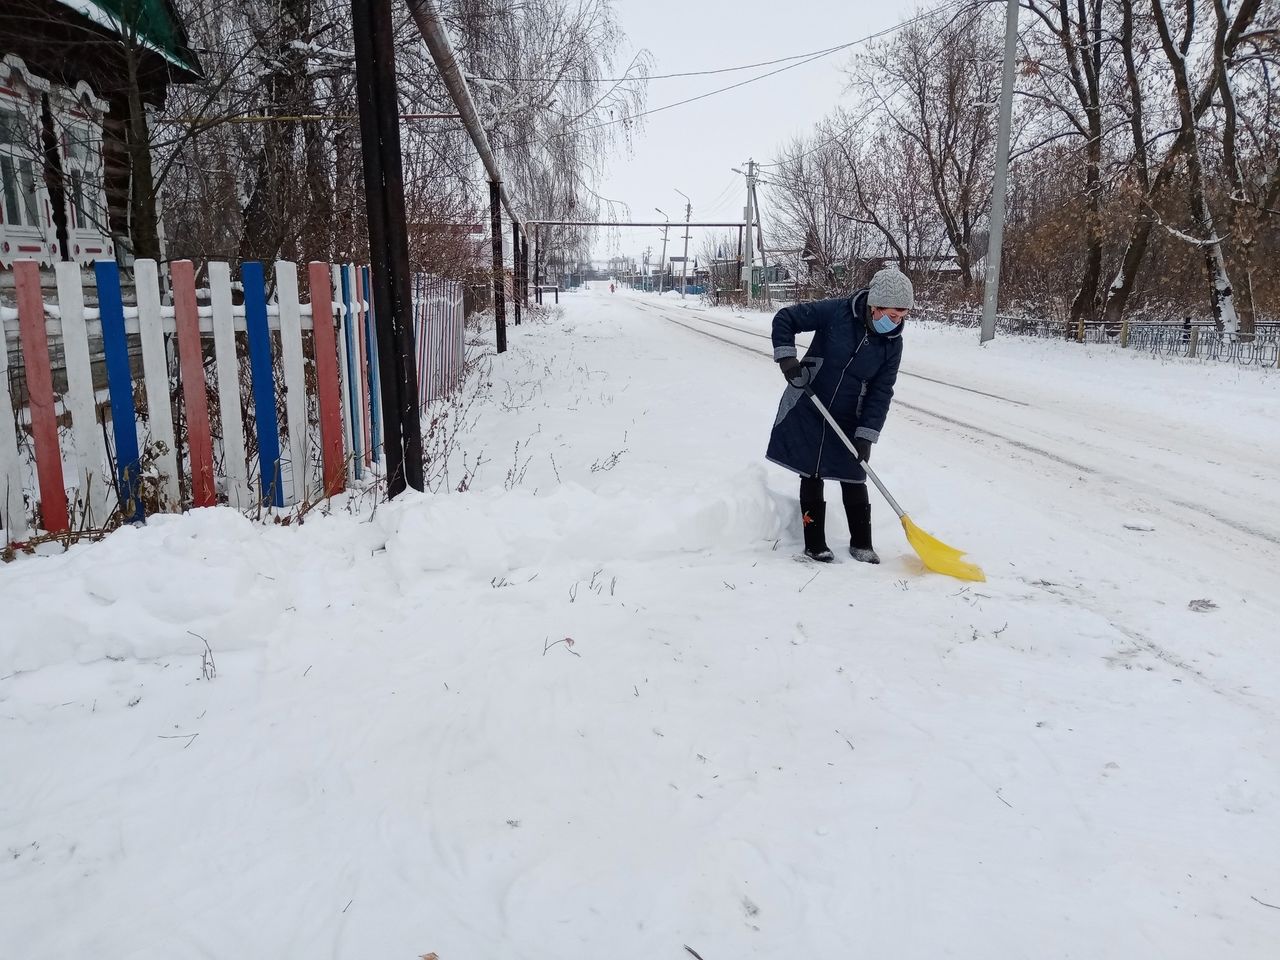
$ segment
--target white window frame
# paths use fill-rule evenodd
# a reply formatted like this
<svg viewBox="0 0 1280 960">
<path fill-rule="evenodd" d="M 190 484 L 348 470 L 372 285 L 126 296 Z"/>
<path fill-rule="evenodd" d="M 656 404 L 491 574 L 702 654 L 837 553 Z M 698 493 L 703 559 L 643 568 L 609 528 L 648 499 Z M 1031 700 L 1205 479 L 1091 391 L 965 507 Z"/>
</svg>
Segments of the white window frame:
<svg viewBox="0 0 1280 960">
<path fill-rule="evenodd" d="M 9 162 L 0 167 L 0 177 L 7 172 L 18 182 L 11 185 L 8 176 L 0 187 L 0 267 L 9 268 L 15 260 L 35 260 L 47 267 L 60 257 L 50 199 L 44 177 L 44 161 L 35 139 L 27 144 L 15 143 L 0 144 L 0 154 Z M 40 138 L 41 124 L 40 97 L 50 89 L 49 83 L 29 74 L 23 62 L 12 54 L 0 58 L 0 110 L 16 115 L 34 138 Z M 30 165 L 30 193 L 34 198 L 34 216 L 29 216 L 22 199 L 25 177 L 19 172 Z M 10 220 L 10 200 L 16 190 L 23 208 L 20 222 Z"/>
<path fill-rule="evenodd" d="M 59 90 L 51 102 L 63 173 L 68 239 L 68 254 L 75 262 L 88 263 L 102 259 L 114 259 L 114 244 L 110 237 L 107 211 L 103 149 L 103 121 L 107 108 L 106 102 L 98 99 L 86 83 L 82 82 L 73 91 Z M 78 174 L 82 185 L 81 204 L 93 212 L 83 218 L 76 202 L 74 185 Z M 83 155 L 76 148 L 84 144 L 89 148 Z"/>
</svg>

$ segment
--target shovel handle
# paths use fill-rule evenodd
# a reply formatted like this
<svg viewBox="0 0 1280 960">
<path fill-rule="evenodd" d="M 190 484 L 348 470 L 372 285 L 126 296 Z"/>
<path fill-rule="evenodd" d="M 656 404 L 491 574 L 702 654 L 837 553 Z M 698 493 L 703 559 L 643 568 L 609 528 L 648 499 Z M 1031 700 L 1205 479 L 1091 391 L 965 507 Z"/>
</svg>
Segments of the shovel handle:
<svg viewBox="0 0 1280 960">
<path fill-rule="evenodd" d="M 803 390 L 822 416 L 832 428 L 842 442 L 857 461 L 900 519 L 906 514 L 867 462 L 860 458 L 855 446 L 825 406 L 818 398 L 810 386 L 806 385 Z"/>
</svg>

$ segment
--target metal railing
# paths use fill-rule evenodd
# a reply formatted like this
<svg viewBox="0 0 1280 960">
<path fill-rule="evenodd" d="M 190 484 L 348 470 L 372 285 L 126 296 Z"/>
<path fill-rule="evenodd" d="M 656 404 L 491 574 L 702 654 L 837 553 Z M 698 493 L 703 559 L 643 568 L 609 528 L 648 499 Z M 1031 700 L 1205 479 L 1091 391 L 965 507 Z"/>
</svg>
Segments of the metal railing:
<svg viewBox="0 0 1280 960">
<path fill-rule="evenodd" d="M 1059 321 L 1012 315 L 996 315 L 996 332 L 1006 335 L 1069 340 L 1076 342 L 1107 344 L 1159 356 L 1182 357 L 1248 365 L 1280 367 L 1280 322 L 1258 323 L 1252 336 L 1239 336 L 1233 339 L 1209 322 L 1153 322 Z M 912 314 L 917 320 L 967 328 L 979 328 L 981 321 L 981 313 L 918 306 Z"/>
</svg>

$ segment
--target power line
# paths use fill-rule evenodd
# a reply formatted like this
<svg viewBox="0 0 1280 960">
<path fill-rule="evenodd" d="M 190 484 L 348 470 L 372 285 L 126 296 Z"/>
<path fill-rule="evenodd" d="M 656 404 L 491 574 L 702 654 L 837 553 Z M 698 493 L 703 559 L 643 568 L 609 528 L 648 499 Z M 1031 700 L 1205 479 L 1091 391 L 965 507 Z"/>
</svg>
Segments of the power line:
<svg viewBox="0 0 1280 960">
<path fill-rule="evenodd" d="M 716 197 L 716 198 L 708 203 L 700 204 L 700 208 L 708 211 L 720 209 L 724 204 L 732 191 L 737 188 L 737 181 L 736 176 L 731 179 L 727 185 Z"/>
<path fill-rule="evenodd" d="M 632 122 L 644 117 L 709 98 L 805 65 L 829 54 L 829 50 L 813 54 L 763 74 L 698 95 L 629 115 L 574 129 L 562 131 L 545 137 L 502 146 L 495 149 L 507 150 L 547 143 L 559 139 L 622 123 Z M 945 10 L 972 4 L 975 0 L 951 0 L 914 17 L 844 44 L 842 48 L 850 47 L 877 39 L 910 25 L 928 19 Z M 980 2 L 992 2 L 992 0 L 980 0 Z"/>
<path fill-rule="evenodd" d="M 759 167 L 779 167 L 784 164 L 796 161 L 817 152 L 825 146 L 835 142 L 865 121 L 875 112 L 874 108 L 869 110 L 861 117 L 803 153 L 787 158 L 781 162 L 759 163 Z M 952 2 L 942 4 L 886 30 L 875 36 L 879 36 L 924 20 L 930 19 L 938 14 L 955 7 L 974 5 L 985 5 L 999 0 L 952 0 Z M 885 102 L 895 96 L 906 84 L 905 79 L 889 94 L 881 98 Z"/>
<path fill-rule="evenodd" d="M 786 164 L 794 162 L 816 153 L 824 147 L 836 142 L 854 129 L 867 121 L 875 111 L 873 107 L 857 119 L 826 139 L 818 142 L 814 146 L 800 154 L 787 157 L 783 161 L 757 164 L 762 167 L 780 167 Z M 906 84 L 902 83 L 886 99 L 892 98 Z"/>
<path fill-rule="evenodd" d="M 728 67 L 651 75 L 626 75 L 619 77 L 606 77 L 586 79 L 551 77 L 495 77 L 472 74 L 472 78 L 491 82 L 552 82 L 556 83 L 570 81 L 584 83 L 624 82 L 630 80 L 657 80 L 714 75 L 764 67 L 812 57 L 826 56 L 852 47 L 863 40 L 853 40 L 839 45 L 771 60 Z"/>
</svg>

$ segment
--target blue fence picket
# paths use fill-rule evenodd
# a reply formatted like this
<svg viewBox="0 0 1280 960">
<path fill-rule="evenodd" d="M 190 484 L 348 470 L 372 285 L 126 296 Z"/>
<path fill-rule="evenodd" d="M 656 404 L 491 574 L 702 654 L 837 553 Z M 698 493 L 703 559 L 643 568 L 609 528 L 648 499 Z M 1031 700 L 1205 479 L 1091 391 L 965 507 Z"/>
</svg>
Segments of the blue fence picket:
<svg viewBox="0 0 1280 960">
<path fill-rule="evenodd" d="M 342 329 L 347 347 L 347 359 L 349 392 L 347 399 L 351 426 L 352 458 L 356 479 L 363 478 L 363 415 L 358 401 L 359 391 L 359 351 L 353 319 L 353 292 L 351 288 L 351 266 L 345 266 L 340 269 L 342 302 L 344 306 Z"/>
<path fill-rule="evenodd" d="M 128 521 L 139 522 L 144 519 L 144 508 L 139 494 L 140 462 L 136 414 L 133 397 L 133 387 L 120 284 L 119 268 L 114 261 L 96 261 L 95 268 L 114 440 L 117 479 L 122 514 Z"/>
<path fill-rule="evenodd" d="M 380 462 L 382 450 L 381 399 L 381 383 L 379 373 L 379 358 L 375 330 L 376 316 L 371 287 L 370 268 L 366 266 L 360 269 L 365 302 L 369 304 L 369 309 L 365 316 L 365 331 L 369 371 L 371 423 L 371 442 L 374 462 Z"/>
<path fill-rule="evenodd" d="M 261 492 L 263 501 L 277 507 L 284 507 L 284 486 L 281 474 L 280 438 L 275 399 L 274 377 L 263 264 L 247 260 L 241 267 L 242 282 L 245 301 L 246 321 L 260 468 Z"/>
</svg>

